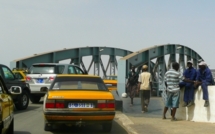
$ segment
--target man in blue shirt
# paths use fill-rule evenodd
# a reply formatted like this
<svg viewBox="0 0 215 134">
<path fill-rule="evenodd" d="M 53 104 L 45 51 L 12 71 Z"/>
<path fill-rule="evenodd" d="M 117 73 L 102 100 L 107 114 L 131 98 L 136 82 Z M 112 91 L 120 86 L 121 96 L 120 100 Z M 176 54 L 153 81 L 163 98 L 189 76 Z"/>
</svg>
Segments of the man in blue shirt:
<svg viewBox="0 0 215 134">
<path fill-rule="evenodd" d="M 203 100 L 205 100 L 205 102 L 204 107 L 208 107 L 209 105 L 208 89 L 208 85 L 211 85 L 212 83 L 212 75 L 211 71 L 207 66 L 207 64 L 203 61 L 199 63 L 199 68 L 197 72 L 197 75 L 196 80 L 194 86 L 197 87 L 199 85 L 201 85 L 203 92 Z"/>
<path fill-rule="evenodd" d="M 183 107 L 187 107 L 186 106 L 188 107 L 194 104 L 194 82 L 196 78 L 196 70 L 197 69 L 193 68 L 193 63 L 190 59 L 187 63 L 187 67 L 189 67 L 184 71 L 183 75 L 184 77 L 184 81 L 179 84 L 180 87 L 182 87 L 180 88 L 185 87 L 184 92 L 184 102 Z"/>
</svg>

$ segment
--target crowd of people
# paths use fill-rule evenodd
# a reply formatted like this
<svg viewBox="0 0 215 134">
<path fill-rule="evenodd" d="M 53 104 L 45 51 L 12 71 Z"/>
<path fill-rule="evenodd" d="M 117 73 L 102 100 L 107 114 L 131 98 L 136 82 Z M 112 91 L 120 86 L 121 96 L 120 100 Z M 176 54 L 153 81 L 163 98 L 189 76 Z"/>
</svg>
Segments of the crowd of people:
<svg viewBox="0 0 215 134">
<path fill-rule="evenodd" d="M 177 120 L 175 116 L 177 108 L 179 108 L 180 92 L 181 89 L 184 89 L 183 105 L 181 106 L 185 107 L 189 107 L 193 105 L 194 105 L 194 97 L 195 89 L 197 89 L 200 85 L 203 93 L 203 100 L 205 100 L 204 107 L 208 107 L 210 104 L 209 105 L 208 85 L 214 85 L 214 79 L 212 75 L 212 73 L 205 61 L 201 60 L 198 61 L 198 69 L 193 68 L 193 62 L 194 61 L 190 60 L 188 61 L 187 62 L 187 67 L 183 73 L 182 74 L 179 70 L 180 66 L 177 62 L 172 63 L 172 67 L 165 73 L 164 79 L 166 88 L 167 89 L 162 92 L 166 93 L 165 104 L 163 112 L 163 119 L 166 119 L 166 113 L 170 107 L 171 111 L 171 117 L 172 122 Z M 133 99 L 135 95 L 140 93 L 142 113 L 147 112 L 151 94 L 152 86 L 152 76 L 150 72 L 148 72 L 148 67 L 147 65 L 143 65 L 142 67 L 142 71 L 139 75 L 139 73 L 135 71 L 135 67 L 132 66 L 132 68 L 128 74 L 128 79 L 126 87 L 127 87 L 127 92 L 129 96 L 131 99 L 131 107 L 133 104 Z"/>
</svg>

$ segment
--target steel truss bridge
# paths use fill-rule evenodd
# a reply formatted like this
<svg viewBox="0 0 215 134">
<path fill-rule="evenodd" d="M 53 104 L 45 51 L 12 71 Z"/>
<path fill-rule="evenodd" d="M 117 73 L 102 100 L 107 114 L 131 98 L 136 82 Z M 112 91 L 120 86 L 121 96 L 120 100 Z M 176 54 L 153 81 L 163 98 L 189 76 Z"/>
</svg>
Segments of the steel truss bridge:
<svg viewBox="0 0 215 134">
<path fill-rule="evenodd" d="M 165 72 L 171 67 L 171 63 L 175 62 L 179 62 L 180 66 L 180 71 L 183 71 L 185 69 L 187 60 L 193 60 L 195 66 L 197 69 L 197 62 L 199 59 L 203 59 L 199 54 L 190 48 L 179 44 L 166 44 L 164 45 L 159 45 L 146 48 L 140 50 L 135 52 L 131 52 L 131 51 L 118 48 L 106 47 L 86 47 L 66 49 L 33 55 L 33 56 L 15 60 L 10 62 L 10 68 L 28 68 L 34 63 L 58 63 L 63 60 L 70 59 L 70 64 L 74 64 L 79 66 L 83 69 L 89 72 L 93 64 L 94 67 L 93 70 L 94 75 L 100 75 L 100 67 L 104 76 L 111 75 L 116 75 L 116 68 L 117 70 L 117 74 L 118 82 L 117 86 L 119 95 L 125 92 L 125 86 L 127 75 L 131 66 L 135 66 L 140 73 L 141 68 L 144 64 L 148 65 L 150 71 L 153 77 L 153 88 L 157 90 L 157 95 L 159 95 L 159 91 L 162 91 L 165 87 L 163 79 Z M 92 55 L 92 59 L 88 68 L 87 69 L 83 61 L 83 57 Z M 110 57 L 109 58 L 107 66 L 105 68 L 101 57 L 102 55 L 106 55 Z M 117 61 L 116 56 L 122 57 Z M 108 75 L 108 73 L 108 67 L 110 71 Z"/>
</svg>

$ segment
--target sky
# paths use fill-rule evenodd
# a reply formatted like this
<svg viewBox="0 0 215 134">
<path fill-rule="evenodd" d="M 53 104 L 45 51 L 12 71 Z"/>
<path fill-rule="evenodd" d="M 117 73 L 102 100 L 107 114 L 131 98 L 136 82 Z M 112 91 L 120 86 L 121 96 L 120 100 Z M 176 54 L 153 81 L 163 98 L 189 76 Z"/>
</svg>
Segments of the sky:
<svg viewBox="0 0 215 134">
<path fill-rule="evenodd" d="M 205 1 L 201 0 L 145 0 L 18 0 L 12 0 L 8 1 L 4 0 L 0 0 L 0 58 L 1 56 L 0 63 L 9 66 L 11 61 L 22 58 L 45 52 L 53 51 L 66 48 L 72 48 L 90 46 L 104 46 L 120 48 L 132 51 L 137 51 L 141 49 L 156 45 L 167 44 L 180 44 L 189 47 L 198 53 L 211 66 L 209 67 L 215 69 L 215 65 L 213 57 L 215 49 L 215 0 L 209 0 Z"/>
</svg>

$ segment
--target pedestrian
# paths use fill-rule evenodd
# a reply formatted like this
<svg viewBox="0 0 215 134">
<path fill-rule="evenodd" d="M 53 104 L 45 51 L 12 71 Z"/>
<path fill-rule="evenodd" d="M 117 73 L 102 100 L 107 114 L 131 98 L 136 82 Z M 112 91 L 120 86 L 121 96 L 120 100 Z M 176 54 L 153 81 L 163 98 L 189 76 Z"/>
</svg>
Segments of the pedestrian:
<svg viewBox="0 0 215 134">
<path fill-rule="evenodd" d="M 133 106 L 133 100 L 137 91 L 138 77 L 138 75 L 136 71 L 135 72 L 135 68 L 133 65 L 132 67 L 128 74 L 129 75 L 128 80 L 126 85 L 128 92 L 128 96 L 130 97 L 131 101 L 130 107 L 131 106 Z"/>
<path fill-rule="evenodd" d="M 168 109 L 168 108 L 172 108 L 172 110 L 171 117 L 172 115 L 171 121 L 176 121 L 177 119 L 175 117 L 176 111 L 179 106 L 180 92 L 179 82 L 182 80 L 183 80 L 183 75 L 178 71 L 179 69 L 179 64 L 177 62 L 173 62 L 175 63 L 172 63 L 172 69 L 170 69 L 166 72 L 164 77 L 165 81 L 165 83 L 167 86 L 167 96 L 163 113 L 163 119 L 166 119 L 166 113 Z"/>
<path fill-rule="evenodd" d="M 196 70 L 193 66 L 193 63 L 190 59 L 187 63 L 187 67 L 189 67 L 184 71 L 183 75 L 185 79 L 184 80 L 184 81 L 179 84 L 180 88 L 184 87 L 184 96 L 183 98 L 184 102 L 183 107 L 187 107 L 186 106 L 188 107 L 193 105 L 194 103 L 194 82 L 196 78 L 197 71 Z"/>
<path fill-rule="evenodd" d="M 148 111 L 148 107 L 150 100 L 150 95 L 152 88 L 152 78 L 151 73 L 148 72 L 148 67 L 147 65 L 143 65 L 142 68 L 142 72 L 139 76 L 138 83 L 138 88 L 139 90 L 137 91 L 140 91 L 141 102 L 142 112 L 143 113 Z"/>
<path fill-rule="evenodd" d="M 203 93 L 203 100 L 205 100 L 204 107 L 208 107 L 209 105 L 208 87 L 208 85 L 212 85 L 213 84 L 212 79 L 213 79 L 211 71 L 207 66 L 206 62 L 203 61 L 199 63 L 199 68 L 197 72 L 197 75 L 196 80 L 194 85 L 196 88 L 200 85 L 201 85 Z"/>
</svg>

